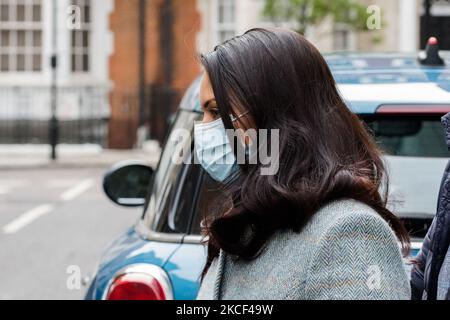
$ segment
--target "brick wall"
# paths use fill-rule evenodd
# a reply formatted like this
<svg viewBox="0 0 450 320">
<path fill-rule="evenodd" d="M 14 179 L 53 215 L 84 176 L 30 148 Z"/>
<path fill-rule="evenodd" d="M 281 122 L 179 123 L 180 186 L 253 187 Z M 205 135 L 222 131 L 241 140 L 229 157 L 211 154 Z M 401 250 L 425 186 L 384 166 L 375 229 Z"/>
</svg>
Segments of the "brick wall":
<svg viewBox="0 0 450 320">
<path fill-rule="evenodd" d="M 110 96 L 111 114 L 109 130 L 109 147 L 119 149 L 132 147 L 136 130 L 138 117 L 137 109 L 138 103 L 137 98 L 139 67 L 138 51 L 139 47 L 138 13 L 138 0 L 115 0 L 114 10 L 110 17 L 110 27 L 113 34 L 113 52 L 109 60 L 110 76 L 113 84 L 113 88 Z"/>
<path fill-rule="evenodd" d="M 152 108 L 151 113 L 148 109 L 145 113 L 154 118 L 159 130 L 163 130 L 165 126 L 165 119 L 161 119 L 160 114 L 165 116 L 175 110 L 166 110 L 166 108 L 173 109 L 190 83 L 198 74 L 200 70 L 196 57 L 196 36 L 200 26 L 200 17 L 196 9 L 196 0 L 172 0 L 172 21 L 171 28 L 172 38 L 171 79 L 170 83 L 165 83 L 165 72 L 162 67 L 165 57 L 161 56 L 161 43 L 166 40 L 161 38 L 161 16 L 164 0 L 146 0 L 145 41 L 145 73 L 146 109 Z M 139 0 L 115 0 L 114 12 L 110 15 L 110 28 L 114 35 L 114 49 L 110 59 L 110 72 L 113 88 L 110 98 L 111 102 L 111 117 L 109 135 L 109 147 L 122 149 L 132 148 L 136 141 L 136 133 L 139 122 L 139 79 L 141 67 L 139 61 Z M 172 106 L 162 105 L 152 105 L 151 88 L 162 85 L 168 86 L 176 92 L 176 100 Z M 147 116 L 144 121 L 148 123 Z"/>
</svg>

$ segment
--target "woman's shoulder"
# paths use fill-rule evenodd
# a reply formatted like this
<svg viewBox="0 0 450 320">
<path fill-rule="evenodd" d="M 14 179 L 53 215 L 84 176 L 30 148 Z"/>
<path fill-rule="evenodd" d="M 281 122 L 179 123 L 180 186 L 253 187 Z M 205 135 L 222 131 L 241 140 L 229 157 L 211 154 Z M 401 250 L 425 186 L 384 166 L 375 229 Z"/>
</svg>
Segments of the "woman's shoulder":
<svg viewBox="0 0 450 320">
<path fill-rule="evenodd" d="M 370 227 L 378 229 L 381 228 L 390 230 L 388 223 L 380 216 L 378 212 L 368 205 L 360 201 L 352 199 L 340 199 L 331 202 L 325 205 L 318 210 L 310 221 L 309 225 L 313 226 L 315 230 L 329 231 L 338 228 L 345 228 L 357 231 L 358 230 L 364 230 Z"/>
<path fill-rule="evenodd" d="M 359 201 L 348 199 L 343 199 L 331 202 L 321 207 L 299 233 L 289 231 L 275 243 L 278 248 L 282 244 L 285 252 L 290 252 L 289 258 L 283 260 L 283 269 L 287 265 L 294 266 L 295 273 L 301 276 L 303 280 L 293 295 L 297 297 L 316 299 L 326 298 L 333 299 L 354 299 L 357 292 L 361 293 L 360 299 L 370 298 L 388 299 L 409 298 L 409 285 L 404 267 L 399 245 L 395 235 L 389 225 L 373 208 Z M 382 273 L 380 280 L 380 290 L 369 290 L 366 283 L 373 271 Z"/>
<path fill-rule="evenodd" d="M 324 205 L 317 211 L 316 216 L 325 215 L 329 217 L 333 217 L 337 218 L 345 216 L 379 216 L 377 212 L 367 204 L 357 200 L 348 198 L 338 199 L 330 202 Z"/>
<path fill-rule="evenodd" d="M 339 199 L 326 204 L 319 209 L 299 232 L 295 232 L 291 230 L 284 230 L 275 234 L 271 242 L 277 243 L 281 241 L 284 245 L 305 250 L 315 251 L 319 247 L 323 245 L 327 245 L 330 241 L 337 242 L 343 245 L 347 242 L 350 246 L 359 241 L 367 242 L 366 240 L 376 241 L 381 244 L 397 244 L 396 235 L 389 225 L 373 208 L 362 202 L 351 199 Z"/>
<path fill-rule="evenodd" d="M 314 244 L 314 248 L 320 243 L 326 243 L 329 241 L 337 241 L 341 243 L 348 242 L 353 242 L 359 240 L 376 240 L 383 243 L 396 243 L 396 237 L 394 232 L 389 225 L 373 208 L 362 202 L 351 199 L 340 199 L 329 203 L 320 208 L 312 217 L 299 233 L 291 232 L 288 231 L 288 236 L 293 243 L 306 240 L 308 244 Z"/>
<path fill-rule="evenodd" d="M 355 299 L 355 294 L 359 289 L 361 294 L 360 299 L 409 299 L 409 285 L 404 267 L 399 245 L 395 234 L 388 224 L 373 208 L 359 201 L 346 199 L 333 202 L 326 205 L 318 211 L 308 227 L 311 237 L 315 239 L 308 271 L 307 292 L 314 298 L 329 298 L 333 299 L 346 298 Z M 376 276 L 375 286 L 377 290 L 371 290 L 372 284 L 370 280 L 372 275 Z M 341 286 L 342 277 L 346 278 L 352 285 L 346 286 Z M 331 286 L 331 290 L 318 290 L 325 284 Z"/>
<path fill-rule="evenodd" d="M 290 240 L 298 245 L 298 241 L 302 241 L 307 240 L 307 243 L 317 243 L 320 239 L 329 235 L 336 235 L 341 236 L 346 235 L 355 237 L 370 234 L 383 236 L 384 238 L 388 237 L 395 240 L 395 236 L 393 231 L 385 220 L 372 208 L 363 202 L 352 199 L 339 199 L 328 203 L 319 208 L 316 212 L 299 232 L 295 232 L 289 229 L 280 231 L 275 234 L 275 242 L 278 240 L 285 242 Z"/>
</svg>

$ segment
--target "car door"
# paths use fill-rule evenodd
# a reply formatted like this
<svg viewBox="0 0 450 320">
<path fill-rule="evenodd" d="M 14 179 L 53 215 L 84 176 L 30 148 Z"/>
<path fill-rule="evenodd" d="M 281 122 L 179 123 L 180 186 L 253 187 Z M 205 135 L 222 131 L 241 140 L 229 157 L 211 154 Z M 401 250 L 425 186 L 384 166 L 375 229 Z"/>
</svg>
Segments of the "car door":
<svg viewBox="0 0 450 320">
<path fill-rule="evenodd" d="M 200 175 L 196 193 L 195 202 L 190 217 L 189 231 L 183 238 L 183 242 L 170 258 L 164 267 L 172 280 L 175 294 L 175 299 L 190 300 L 196 298 L 200 283 L 200 277 L 204 266 L 206 262 L 207 253 L 204 238 L 201 234 L 201 220 L 208 214 L 211 205 L 215 205 L 210 201 L 215 201 L 215 197 L 221 189 L 221 184 L 212 179 L 199 165 L 193 165 Z M 190 199 L 184 191 L 185 199 Z"/>
</svg>

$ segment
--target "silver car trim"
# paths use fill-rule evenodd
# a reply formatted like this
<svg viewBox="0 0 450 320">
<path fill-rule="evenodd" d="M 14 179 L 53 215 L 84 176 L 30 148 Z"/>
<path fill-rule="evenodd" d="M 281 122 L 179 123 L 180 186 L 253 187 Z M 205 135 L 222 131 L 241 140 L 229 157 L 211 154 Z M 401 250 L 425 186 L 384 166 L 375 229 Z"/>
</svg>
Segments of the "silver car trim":
<svg viewBox="0 0 450 320">
<path fill-rule="evenodd" d="M 199 235 L 185 235 L 183 239 L 183 243 L 194 244 L 201 244 L 207 242 L 207 239 L 209 238 Z"/>
<path fill-rule="evenodd" d="M 173 234 L 167 233 L 157 232 L 150 229 L 146 226 L 143 220 L 139 220 L 135 227 L 135 231 L 142 237 L 147 240 L 154 241 L 162 242 L 177 243 L 182 243 L 183 237 L 186 235 L 177 233 Z"/>
</svg>

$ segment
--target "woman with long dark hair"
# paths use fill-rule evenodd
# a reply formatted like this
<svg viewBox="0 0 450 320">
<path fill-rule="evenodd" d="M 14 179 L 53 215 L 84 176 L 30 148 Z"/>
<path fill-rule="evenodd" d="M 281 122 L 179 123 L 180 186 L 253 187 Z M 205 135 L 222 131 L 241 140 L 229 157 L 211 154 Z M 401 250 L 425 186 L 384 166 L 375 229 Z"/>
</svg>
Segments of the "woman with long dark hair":
<svg viewBox="0 0 450 320">
<path fill-rule="evenodd" d="M 206 72 L 202 80 L 200 97 L 204 115 L 203 121 L 195 126 L 195 150 L 200 163 L 213 178 L 222 182 L 224 187 L 214 200 L 202 223 L 208 246 L 208 258 L 204 270 L 198 299 L 410 299 L 410 289 L 400 250 L 400 243 L 405 254 L 409 251 L 409 236 L 402 223 L 386 206 L 388 188 L 381 153 L 359 118 L 349 110 L 338 93 L 334 79 L 324 59 L 315 47 L 299 34 L 289 30 L 257 28 L 251 30 L 216 47 L 214 51 L 200 58 Z M 260 139 L 256 136 L 230 134 L 234 129 L 249 130 L 269 130 L 268 138 Z M 259 151 L 263 148 L 272 153 L 270 160 L 276 161 L 273 172 L 262 172 L 267 165 Z"/>
</svg>

